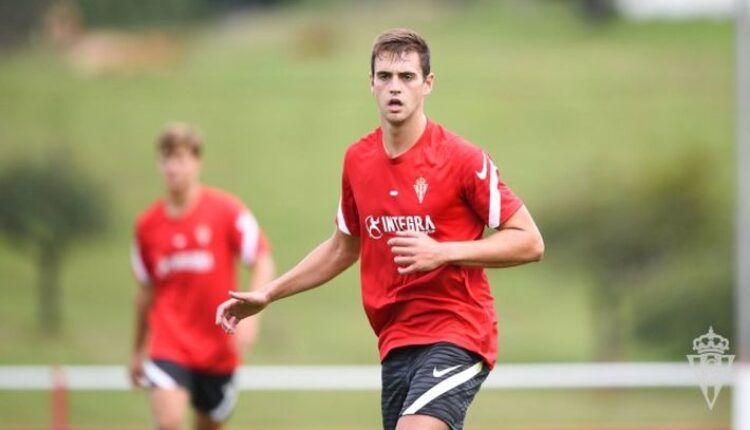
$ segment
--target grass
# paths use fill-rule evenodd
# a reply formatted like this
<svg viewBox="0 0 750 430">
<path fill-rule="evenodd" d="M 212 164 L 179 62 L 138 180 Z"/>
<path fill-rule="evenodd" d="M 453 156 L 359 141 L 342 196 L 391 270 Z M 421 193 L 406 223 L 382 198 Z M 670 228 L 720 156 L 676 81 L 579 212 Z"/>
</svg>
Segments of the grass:
<svg viewBox="0 0 750 430">
<path fill-rule="evenodd" d="M 53 339 L 38 331 L 35 320 L 35 273 L 27 255 L 10 243 L 0 245 L 0 363 L 126 363 L 130 346 L 134 286 L 127 266 L 132 220 L 161 191 L 153 160 L 152 139 L 165 122 L 178 119 L 196 124 L 207 138 L 204 182 L 236 193 L 253 209 L 271 240 L 279 268 L 287 269 L 333 230 L 341 161 L 345 147 L 378 124 L 367 86 L 369 48 L 374 35 L 388 26 L 412 26 L 430 40 L 437 86 L 428 101 L 428 115 L 488 150 L 499 164 L 503 177 L 537 215 L 551 199 L 581 198 L 575 192 L 605 165 L 621 181 L 697 147 L 723 166 L 732 166 L 732 28 L 726 22 L 648 23 L 617 22 L 596 29 L 583 24 L 561 5 L 481 2 L 466 6 L 427 1 L 339 7 L 285 9 L 211 23 L 177 33 L 189 49 L 180 65 L 166 71 L 79 77 L 60 55 L 44 47 L 26 49 L 0 59 L 0 160 L 8 164 L 17 156 L 37 158 L 58 150 L 68 154 L 106 186 L 112 206 L 112 229 L 104 238 L 75 247 L 63 272 L 65 318 L 62 336 Z M 549 249 L 544 264 L 490 272 L 501 322 L 501 361 L 582 361 L 593 357 L 592 321 L 586 294 L 592 280 L 581 270 L 565 267 L 558 261 L 566 249 Z M 260 343 L 248 360 L 265 364 L 376 363 L 375 341 L 361 309 L 356 267 L 323 288 L 274 305 L 264 316 Z M 728 423 L 728 405 L 707 415 L 697 390 L 684 391 L 564 392 L 482 392 L 471 420 L 473 428 L 566 423 Z M 296 425 L 376 428 L 378 403 L 375 393 L 249 393 L 235 424 L 280 428 Z M 147 425 L 145 402 L 131 393 L 73 393 L 73 419 L 80 425 Z M 46 423 L 44 393 L 0 393 L 1 425 Z M 329 54 L 318 56 L 306 53 L 300 37 L 309 26 L 326 28 L 334 34 Z M 732 172 L 725 168 L 716 179 L 717 191 L 729 195 Z M 627 359 L 653 357 L 632 339 Z M 716 208 L 725 218 L 729 205 Z"/>
<path fill-rule="evenodd" d="M 652 389 L 608 391 L 604 390 L 483 391 L 478 394 L 467 418 L 466 428 L 488 429 L 549 428 L 599 428 L 603 427 L 662 428 L 715 428 L 729 423 L 729 392 L 723 392 L 712 411 L 707 408 L 698 390 L 688 389 L 675 390 Z M 380 421 L 378 393 L 366 391 L 344 392 L 242 392 L 229 429 L 250 428 L 286 429 L 295 428 L 328 429 L 378 429 Z M 127 392 L 76 392 L 69 395 L 70 421 L 76 428 L 118 428 L 147 429 L 150 424 L 147 400 L 143 393 Z M 43 428 L 50 421 L 49 394 L 37 392 L 19 392 L 14 394 L 0 393 L 0 404 L 9 405 L 0 422 L 0 429 L 7 430 L 17 427 Z"/>
</svg>

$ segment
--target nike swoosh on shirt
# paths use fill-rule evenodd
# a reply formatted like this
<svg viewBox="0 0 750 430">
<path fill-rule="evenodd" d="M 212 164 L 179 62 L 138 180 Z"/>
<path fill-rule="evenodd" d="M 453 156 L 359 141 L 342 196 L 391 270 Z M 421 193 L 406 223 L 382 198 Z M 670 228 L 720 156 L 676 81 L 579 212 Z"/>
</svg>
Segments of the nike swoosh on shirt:
<svg viewBox="0 0 750 430">
<path fill-rule="evenodd" d="M 449 367 L 445 369 L 438 371 L 437 367 L 433 367 L 433 377 L 438 378 L 439 378 L 456 369 L 460 367 L 461 367 L 461 365 L 457 365 L 455 366 Z"/>
<path fill-rule="evenodd" d="M 483 153 L 483 167 L 481 171 L 477 171 L 475 172 L 479 180 L 485 180 L 487 176 L 487 167 L 488 163 L 487 162 L 487 158 L 486 154 Z"/>
</svg>

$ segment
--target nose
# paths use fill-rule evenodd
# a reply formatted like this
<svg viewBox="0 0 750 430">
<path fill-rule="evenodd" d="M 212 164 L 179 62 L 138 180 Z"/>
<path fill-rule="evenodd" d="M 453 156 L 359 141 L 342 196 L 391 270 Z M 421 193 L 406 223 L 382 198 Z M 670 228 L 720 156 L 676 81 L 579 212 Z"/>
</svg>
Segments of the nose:
<svg viewBox="0 0 750 430">
<path fill-rule="evenodd" d="M 394 78 L 389 81 L 388 88 L 388 92 L 392 95 L 397 95 L 401 93 L 401 87 L 400 83 L 398 79 L 394 77 Z"/>
</svg>

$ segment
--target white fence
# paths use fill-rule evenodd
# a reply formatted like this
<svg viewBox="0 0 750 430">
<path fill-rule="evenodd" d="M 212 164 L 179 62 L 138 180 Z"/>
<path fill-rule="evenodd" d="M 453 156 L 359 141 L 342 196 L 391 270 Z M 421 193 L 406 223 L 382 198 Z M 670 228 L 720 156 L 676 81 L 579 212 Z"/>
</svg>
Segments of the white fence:
<svg viewBox="0 0 750 430">
<path fill-rule="evenodd" d="M 554 364 L 500 364 L 493 370 L 482 389 L 627 388 L 652 387 L 699 387 L 698 378 L 686 361 L 685 363 L 588 363 Z M 329 366 L 244 366 L 240 369 L 238 383 L 241 390 L 376 390 L 380 388 L 380 366 L 333 365 Z M 126 390 L 130 388 L 125 366 L 79 366 L 60 366 L 58 376 L 62 376 L 66 388 L 73 390 Z M 0 390 L 48 390 L 53 388 L 54 370 L 52 366 L 7 366 L 0 366 Z M 720 382 L 726 386 L 732 385 L 734 377 L 725 374 Z"/>
</svg>

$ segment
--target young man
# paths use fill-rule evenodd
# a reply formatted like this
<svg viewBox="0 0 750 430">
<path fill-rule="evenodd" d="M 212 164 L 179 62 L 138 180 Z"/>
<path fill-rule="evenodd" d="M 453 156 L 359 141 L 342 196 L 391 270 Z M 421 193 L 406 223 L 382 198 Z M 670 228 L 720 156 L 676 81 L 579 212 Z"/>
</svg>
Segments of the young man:
<svg viewBox="0 0 750 430">
<path fill-rule="evenodd" d="M 240 361 L 239 352 L 253 344 L 257 330 L 257 321 L 254 317 L 240 324 L 237 340 L 228 335 L 217 336 L 212 320 L 216 308 L 236 286 L 235 264 L 237 259 L 254 268 L 250 286 L 252 291 L 273 279 L 273 263 L 265 237 L 253 216 L 238 199 L 224 192 L 202 186 L 199 181 L 201 165 L 202 142 L 199 136 L 186 125 L 175 124 L 168 127 L 158 139 L 158 163 L 166 188 L 166 196 L 152 204 L 137 220 L 132 258 L 133 271 L 140 286 L 136 301 L 136 328 L 130 375 L 134 385 L 150 386 L 150 401 L 156 428 L 163 430 L 179 429 L 189 401 L 195 410 L 195 428 L 200 430 L 219 429 L 232 410 L 237 397 L 233 382 L 233 374 Z"/>
<path fill-rule="evenodd" d="M 544 250 L 543 239 L 525 206 L 500 179 L 495 164 L 485 152 L 425 117 L 424 100 L 433 88 L 434 76 L 430 71 L 430 52 L 424 40 L 411 30 L 395 29 L 379 35 L 372 50 L 370 88 L 376 100 L 380 116 L 380 127 L 351 146 L 345 156 L 336 232 L 291 270 L 255 292 L 231 294 L 232 298 L 217 308 L 216 322 L 231 334 L 240 320 L 261 311 L 272 302 L 326 283 L 361 258 L 361 286 L 365 311 L 378 339 L 382 368 L 382 412 L 384 429 L 413 430 L 462 429 L 467 408 L 496 360 L 497 348 L 496 316 L 484 267 L 507 267 L 540 260 Z M 485 225 L 496 231 L 483 238 Z"/>
</svg>

